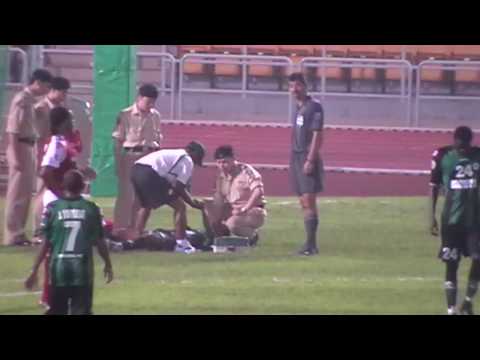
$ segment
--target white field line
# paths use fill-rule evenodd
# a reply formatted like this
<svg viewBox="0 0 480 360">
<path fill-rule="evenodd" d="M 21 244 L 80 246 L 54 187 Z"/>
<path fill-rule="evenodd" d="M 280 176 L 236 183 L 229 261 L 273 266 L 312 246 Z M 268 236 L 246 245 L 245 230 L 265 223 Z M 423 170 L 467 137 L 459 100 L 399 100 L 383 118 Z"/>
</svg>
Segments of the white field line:
<svg viewBox="0 0 480 360">
<path fill-rule="evenodd" d="M 0 293 L 0 298 L 19 297 L 36 295 L 40 295 L 42 293 L 39 291 L 35 291 L 37 292 L 20 292 L 4 293 Z"/>
</svg>

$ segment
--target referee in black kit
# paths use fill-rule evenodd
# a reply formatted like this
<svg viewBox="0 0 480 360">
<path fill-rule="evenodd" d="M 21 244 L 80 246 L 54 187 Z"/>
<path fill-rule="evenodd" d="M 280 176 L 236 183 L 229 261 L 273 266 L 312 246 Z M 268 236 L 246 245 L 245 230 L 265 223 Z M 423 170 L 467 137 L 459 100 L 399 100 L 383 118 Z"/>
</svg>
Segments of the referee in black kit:
<svg viewBox="0 0 480 360">
<path fill-rule="evenodd" d="M 290 178 L 293 189 L 298 196 L 303 211 L 306 236 L 306 241 L 299 254 L 305 256 L 310 256 L 319 254 L 316 236 L 318 225 L 317 194 L 323 191 L 323 180 L 324 174 L 323 163 L 320 152 L 323 141 L 323 109 L 321 105 L 310 97 L 307 92 L 307 84 L 302 73 L 294 73 L 289 76 L 289 88 L 296 101 L 296 105 L 292 120 L 292 148 L 290 162 Z"/>
</svg>

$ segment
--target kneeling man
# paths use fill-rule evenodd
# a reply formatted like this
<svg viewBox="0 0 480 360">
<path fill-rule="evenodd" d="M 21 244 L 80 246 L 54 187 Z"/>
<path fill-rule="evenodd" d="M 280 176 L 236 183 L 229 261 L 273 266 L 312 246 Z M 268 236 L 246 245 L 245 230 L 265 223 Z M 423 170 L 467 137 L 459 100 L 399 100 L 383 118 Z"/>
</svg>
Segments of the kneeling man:
<svg viewBox="0 0 480 360">
<path fill-rule="evenodd" d="M 249 238 L 251 245 L 255 245 L 258 240 L 258 235 L 257 231 L 264 223 L 267 214 L 265 207 L 264 188 L 261 175 L 250 165 L 236 161 L 232 146 L 228 145 L 224 145 L 216 149 L 214 156 L 219 172 L 217 177 L 214 198 L 206 201 L 204 211 L 206 226 L 214 233 L 209 236 L 221 236 L 232 235 Z"/>
</svg>

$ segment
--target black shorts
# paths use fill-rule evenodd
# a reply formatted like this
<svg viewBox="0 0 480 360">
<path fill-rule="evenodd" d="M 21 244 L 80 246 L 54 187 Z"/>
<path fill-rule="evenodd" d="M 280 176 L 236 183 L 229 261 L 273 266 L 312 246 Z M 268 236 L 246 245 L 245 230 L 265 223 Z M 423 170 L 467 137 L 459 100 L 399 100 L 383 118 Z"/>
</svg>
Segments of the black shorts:
<svg viewBox="0 0 480 360">
<path fill-rule="evenodd" d="M 323 161 L 319 158 L 315 163 L 313 173 L 309 175 L 305 175 L 303 169 L 307 157 L 307 153 L 292 153 L 290 159 L 290 164 L 289 173 L 292 190 L 299 196 L 306 194 L 315 194 L 323 191 L 323 180 L 324 176 Z"/>
<path fill-rule="evenodd" d="M 142 208 L 156 209 L 163 205 L 168 204 L 177 199 L 178 195 L 174 192 L 170 183 L 149 166 L 140 164 L 135 164 L 132 169 L 131 175 L 131 179 L 135 193 Z"/>
<path fill-rule="evenodd" d="M 460 225 L 441 225 L 441 240 L 442 242 L 438 257 L 445 262 L 451 261 L 455 262 L 460 260 L 462 256 L 467 257 L 472 257 L 472 260 L 478 260 L 480 253 L 479 249 L 480 243 L 480 231 L 476 230 L 468 229 L 464 226 Z"/>
<path fill-rule="evenodd" d="M 92 315 L 93 291 L 93 286 L 76 286 L 60 287 L 50 286 L 50 297 L 49 301 L 50 305 L 50 309 L 46 313 L 46 315 Z"/>
</svg>

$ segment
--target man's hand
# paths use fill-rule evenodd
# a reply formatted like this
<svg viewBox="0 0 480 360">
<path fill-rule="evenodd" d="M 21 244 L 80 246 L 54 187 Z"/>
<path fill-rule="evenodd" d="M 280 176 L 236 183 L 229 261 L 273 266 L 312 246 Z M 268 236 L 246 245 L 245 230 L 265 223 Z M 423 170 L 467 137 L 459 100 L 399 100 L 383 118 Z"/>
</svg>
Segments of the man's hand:
<svg viewBox="0 0 480 360">
<path fill-rule="evenodd" d="M 431 220 L 430 231 L 431 235 L 436 236 L 440 235 L 439 234 L 438 223 L 435 217 L 434 216 Z"/>
<path fill-rule="evenodd" d="M 305 175 L 311 175 L 313 173 L 314 167 L 314 163 L 311 161 L 307 160 L 304 164 L 303 170 Z"/>
<path fill-rule="evenodd" d="M 110 266 L 105 266 L 104 269 L 104 275 L 106 279 L 106 283 L 108 284 L 109 283 L 113 280 L 114 277 L 112 267 Z"/>
<path fill-rule="evenodd" d="M 196 209 L 203 210 L 205 205 L 203 201 L 201 200 L 193 199 L 192 202 L 192 207 Z"/>
<path fill-rule="evenodd" d="M 37 277 L 37 272 L 33 272 L 33 270 L 26 280 L 24 284 L 26 289 L 31 291 L 36 285 L 37 283 L 38 278 Z"/>
<path fill-rule="evenodd" d="M 247 209 L 244 207 L 240 208 L 234 208 L 232 211 L 232 215 L 236 216 L 243 215 L 247 213 Z"/>
</svg>

